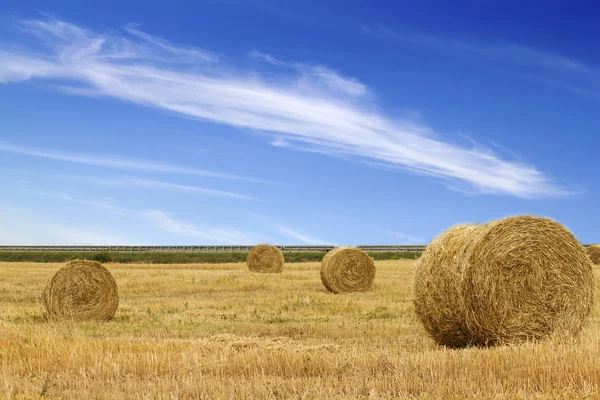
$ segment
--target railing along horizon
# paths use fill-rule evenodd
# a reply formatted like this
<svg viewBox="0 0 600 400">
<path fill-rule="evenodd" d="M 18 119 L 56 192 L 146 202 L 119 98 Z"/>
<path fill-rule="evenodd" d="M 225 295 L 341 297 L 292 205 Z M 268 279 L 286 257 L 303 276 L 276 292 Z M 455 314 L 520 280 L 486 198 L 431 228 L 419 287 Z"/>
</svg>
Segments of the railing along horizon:
<svg viewBox="0 0 600 400">
<path fill-rule="evenodd" d="M 143 245 L 131 246 L 112 245 L 110 246 L 87 246 L 83 245 L 71 246 L 18 246 L 0 245 L 0 252 L 104 252 L 202 252 L 206 253 L 213 252 L 217 253 L 236 252 L 248 252 L 255 246 L 251 245 L 221 245 L 217 246 L 203 245 L 192 246 L 188 245 L 160 246 L 147 246 Z M 367 252 L 419 252 L 424 251 L 426 245 L 360 245 L 358 246 L 349 246 L 359 248 Z M 315 245 L 311 246 L 293 245 L 276 245 L 284 252 L 327 252 L 337 247 L 332 245 Z"/>
</svg>

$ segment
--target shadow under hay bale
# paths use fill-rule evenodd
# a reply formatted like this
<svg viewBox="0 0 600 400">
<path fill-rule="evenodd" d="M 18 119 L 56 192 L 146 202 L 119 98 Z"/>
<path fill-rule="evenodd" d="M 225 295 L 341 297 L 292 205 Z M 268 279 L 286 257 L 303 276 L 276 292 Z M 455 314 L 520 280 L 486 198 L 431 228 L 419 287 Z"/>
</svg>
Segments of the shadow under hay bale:
<svg viewBox="0 0 600 400">
<path fill-rule="evenodd" d="M 461 289 L 462 273 L 462 263 L 477 234 L 483 231 L 483 225 L 458 225 L 447 230 L 428 245 L 417 263 L 413 289 L 415 311 L 427 332 L 438 344 L 450 347 L 463 347 L 472 343 L 472 336 L 467 327 L 465 317 L 466 312 L 462 298 L 458 295 Z"/>
<path fill-rule="evenodd" d="M 593 264 L 600 265 L 600 244 L 596 244 L 596 245 L 587 246 L 586 251 Z"/>
<path fill-rule="evenodd" d="M 553 334 L 561 336 L 574 336 L 579 333 L 592 308 L 594 292 L 594 279 L 592 273 L 592 265 L 582 245 L 565 227 L 550 219 L 527 216 L 517 216 L 491 222 L 472 232 L 472 236 L 463 240 L 459 237 L 452 239 L 452 231 L 444 234 L 433 242 L 434 247 L 424 261 L 420 261 L 415 276 L 415 306 L 417 314 L 430 334 L 438 343 L 450 346 L 512 344 L 546 338 Z M 419 291 L 444 290 L 446 294 L 430 295 Z M 448 333 L 457 327 L 456 341 L 448 340 Z M 457 269 L 457 276 L 448 272 L 453 267 Z M 438 309 L 423 311 L 424 306 Z M 458 236 L 465 233 L 453 228 Z M 434 262 L 441 263 L 434 266 L 427 265 Z M 426 274 L 438 273 L 432 278 Z"/>
<path fill-rule="evenodd" d="M 322 261 L 320 273 L 322 283 L 330 291 L 334 293 L 353 292 L 365 292 L 371 288 L 375 277 L 375 265 L 373 259 L 365 252 L 357 248 L 336 248 L 326 254 Z"/>
<path fill-rule="evenodd" d="M 117 284 L 110 272 L 97 261 L 83 260 L 74 260 L 65 264 L 53 277 L 45 288 L 42 294 L 42 299 L 45 305 L 50 320 L 99 321 L 106 321 L 111 319 L 117 310 L 119 301 Z"/>
<path fill-rule="evenodd" d="M 259 244 L 261 245 L 254 246 L 247 256 L 246 263 L 250 271 L 262 273 L 280 273 L 283 271 L 284 263 L 284 257 L 280 249 L 274 246 L 266 244 Z"/>
</svg>

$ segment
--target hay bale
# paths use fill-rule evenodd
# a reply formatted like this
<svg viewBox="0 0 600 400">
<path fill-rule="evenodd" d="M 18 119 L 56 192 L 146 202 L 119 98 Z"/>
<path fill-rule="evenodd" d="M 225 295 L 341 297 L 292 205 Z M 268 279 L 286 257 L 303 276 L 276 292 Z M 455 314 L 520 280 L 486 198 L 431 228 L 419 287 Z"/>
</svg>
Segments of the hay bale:
<svg viewBox="0 0 600 400">
<path fill-rule="evenodd" d="M 529 216 L 516 216 L 494 221 L 486 225 L 466 253 L 461 286 L 461 292 L 464 303 L 466 324 L 473 337 L 473 343 L 488 345 L 515 343 L 546 338 L 553 333 L 571 336 L 579 333 L 586 318 L 592 309 L 594 292 L 594 280 L 591 263 L 582 245 L 563 225 L 549 219 Z"/>
<path fill-rule="evenodd" d="M 593 264 L 597 264 L 600 265 L 600 245 L 598 244 L 596 245 L 587 246 L 586 251 Z"/>
<path fill-rule="evenodd" d="M 333 293 L 352 292 L 364 292 L 370 289 L 373 283 L 375 276 L 375 265 L 373 259 L 365 252 L 357 248 L 335 248 L 326 254 L 322 261 L 320 273 L 322 282 L 327 289 Z"/>
<path fill-rule="evenodd" d="M 284 261 L 284 257 L 280 249 L 274 246 L 266 244 L 260 244 L 253 247 L 247 257 L 246 263 L 250 271 L 264 273 L 280 273 L 283 271 Z"/>
<path fill-rule="evenodd" d="M 483 229 L 482 225 L 465 225 L 453 226 L 441 234 L 428 245 L 416 265 L 413 289 L 415 311 L 429 336 L 439 344 L 450 347 L 463 347 L 472 343 L 472 336 L 467 326 L 465 318 L 466 311 L 460 294 L 462 279 L 462 266 L 464 262 L 465 256 L 476 237 Z"/>
<path fill-rule="evenodd" d="M 414 286 L 415 311 L 429 335 L 439 344 L 451 347 L 462 347 L 468 345 L 489 345 L 517 343 L 545 338 L 553 334 L 572 336 L 578 334 L 593 306 L 594 282 L 591 263 L 582 245 L 565 227 L 550 219 L 528 216 L 504 218 L 481 226 L 462 225 L 450 229 L 437 238 L 428 246 L 417 264 Z"/>
<path fill-rule="evenodd" d="M 111 319 L 117 310 L 119 301 L 117 284 L 110 272 L 97 261 L 83 260 L 75 260 L 69 262 L 56 273 L 43 291 L 42 296 L 50 320 L 61 320 L 65 319 L 79 321 L 86 321 L 90 320 L 103 321 Z"/>
</svg>

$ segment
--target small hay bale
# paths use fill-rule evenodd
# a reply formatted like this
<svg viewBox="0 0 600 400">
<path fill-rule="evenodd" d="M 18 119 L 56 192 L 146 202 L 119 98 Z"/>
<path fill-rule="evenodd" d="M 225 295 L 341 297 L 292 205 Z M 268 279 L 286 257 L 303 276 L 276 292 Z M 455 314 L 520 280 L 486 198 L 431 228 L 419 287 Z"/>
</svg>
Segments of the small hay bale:
<svg viewBox="0 0 600 400">
<path fill-rule="evenodd" d="M 373 283 L 375 276 L 375 265 L 373 259 L 365 252 L 357 248 L 342 247 L 332 250 L 326 254 L 322 261 L 320 273 L 322 282 L 327 289 L 333 293 L 352 292 L 364 292 L 370 289 Z"/>
<path fill-rule="evenodd" d="M 253 247 L 247 257 L 246 263 L 250 271 L 262 273 L 280 273 L 283 271 L 284 261 L 284 257 L 280 249 L 274 246 L 266 244 L 260 244 Z"/>
<path fill-rule="evenodd" d="M 99 321 L 106 321 L 111 319 L 117 310 L 119 301 L 117 284 L 110 272 L 97 261 L 85 260 L 74 260 L 65 264 L 52 278 L 42 293 L 42 297 L 50 320 Z"/>
<path fill-rule="evenodd" d="M 600 265 L 600 244 L 596 244 L 596 245 L 587 246 L 586 251 L 593 264 L 595 264 Z"/>
<path fill-rule="evenodd" d="M 415 270 L 413 291 L 415 311 L 429 336 L 439 344 L 450 347 L 463 347 L 469 345 L 472 341 L 472 336 L 467 326 L 465 318 L 465 308 L 461 297 L 462 267 L 466 254 L 476 238 L 477 234 L 483 230 L 483 225 L 468 225 L 464 224 L 452 227 L 433 240 L 427 247 L 418 261 Z"/>
<path fill-rule="evenodd" d="M 592 308 L 594 292 L 594 280 L 591 263 L 582 245 L 564 226 L 550 219 L 528 216 L 516 216 L 494 221 L 486 225 L 466 254 L 462 279 L 461 291 L 466 313 L 466 323 L 472 335 L 474 343 L 483 345 L 506 344 L 543 339 L 553 334 L 573 336 L 579 333 Z"/>
</svg>

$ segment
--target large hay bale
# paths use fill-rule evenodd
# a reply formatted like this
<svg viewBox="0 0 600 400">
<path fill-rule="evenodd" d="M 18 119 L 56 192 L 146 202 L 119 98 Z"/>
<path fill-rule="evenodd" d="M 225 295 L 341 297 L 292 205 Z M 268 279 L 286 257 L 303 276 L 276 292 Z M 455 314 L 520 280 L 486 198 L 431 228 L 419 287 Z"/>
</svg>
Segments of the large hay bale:
<svg viewBox="0 0 600 400">
<path fill-rule="evenodd" d="M 260 244 L 253 247 L 247 257 L 246 263 L 250 271 L 264 273 L 280 273 L 283 271 L 284 261 L 284 257 L 280 249 L 274 246 L 266 244 Z"/>
<path fill-rule="evenodd" d="M 327 289 L 333 293 L 352 292 L 363 292 L 369 290 L 373 283 L 375 276 L 375 265 L 373 259 L 365 252 L 357 248 L 342 247 L 329 251 L 322 260 L 320 273 L 322 282 Z"/>
<path fill-rule="evenodd" d="M 595 245 L 587 246 L 586 251 L 593 264 L 600 264 L 600 245 L 599 244 Z"/>
<path fill-rule="evenodd" d="M 461 289 L 466 312 L 466 322 L 475 343 L 487 345 L 513 343 L 546 338 L 553 333 L 570 336 L 578 334 L 592 308 L 594 292 L 594 280 L 591 263 L 582 245 L 564 226 L 550 219 L 528 216 L 516 216 L 494 221 L 486 225 L 466 254 Z"/>
<path fill-rule="evenodd" d="M 430 336 L 439 344 L 454 347 L 470 345 L 490 345 L 516 343 L 545 338 L 553 334 L 572 336 L 578 334 L 593 306 L 594 282 L 591 263 L 582 245 L 565 227 L 550 219 L 528 216 L 517 216 L 495 221 L 483 226 L 461 225 L 446 231 L 429 245 L 419 261 L 415 272 L 414 301 L 416 313 Z"/>
<path fill-rule="evenodd" d="M 426 331 L 438 344 L 450 347 L 462 347 L 472 343 L 472 336 L 468 329 L 465 318 L 466 311 L 460 294 L 462 279 L 462 266 L 464 262 L 465 256 L 476 237 L 483 229 L 483 225 L 457 225 L 445 231 L 428 245 L 417 263 L 415 273 L 413 290 L 415 310 Z"/>
<path fill-rule="evenodd" d="M 83 260 L 75 260 L 67 263 L 55 274 L 43 291 L 42 296 L 50 320 L 61 320 L 65 319 L 79 321 L 93 320 L 98 321 L 105 321 L 111 319 L 117 310 L 119 301 L 117 284 L 110 272 L 97 261 Z"/>
</svg>

